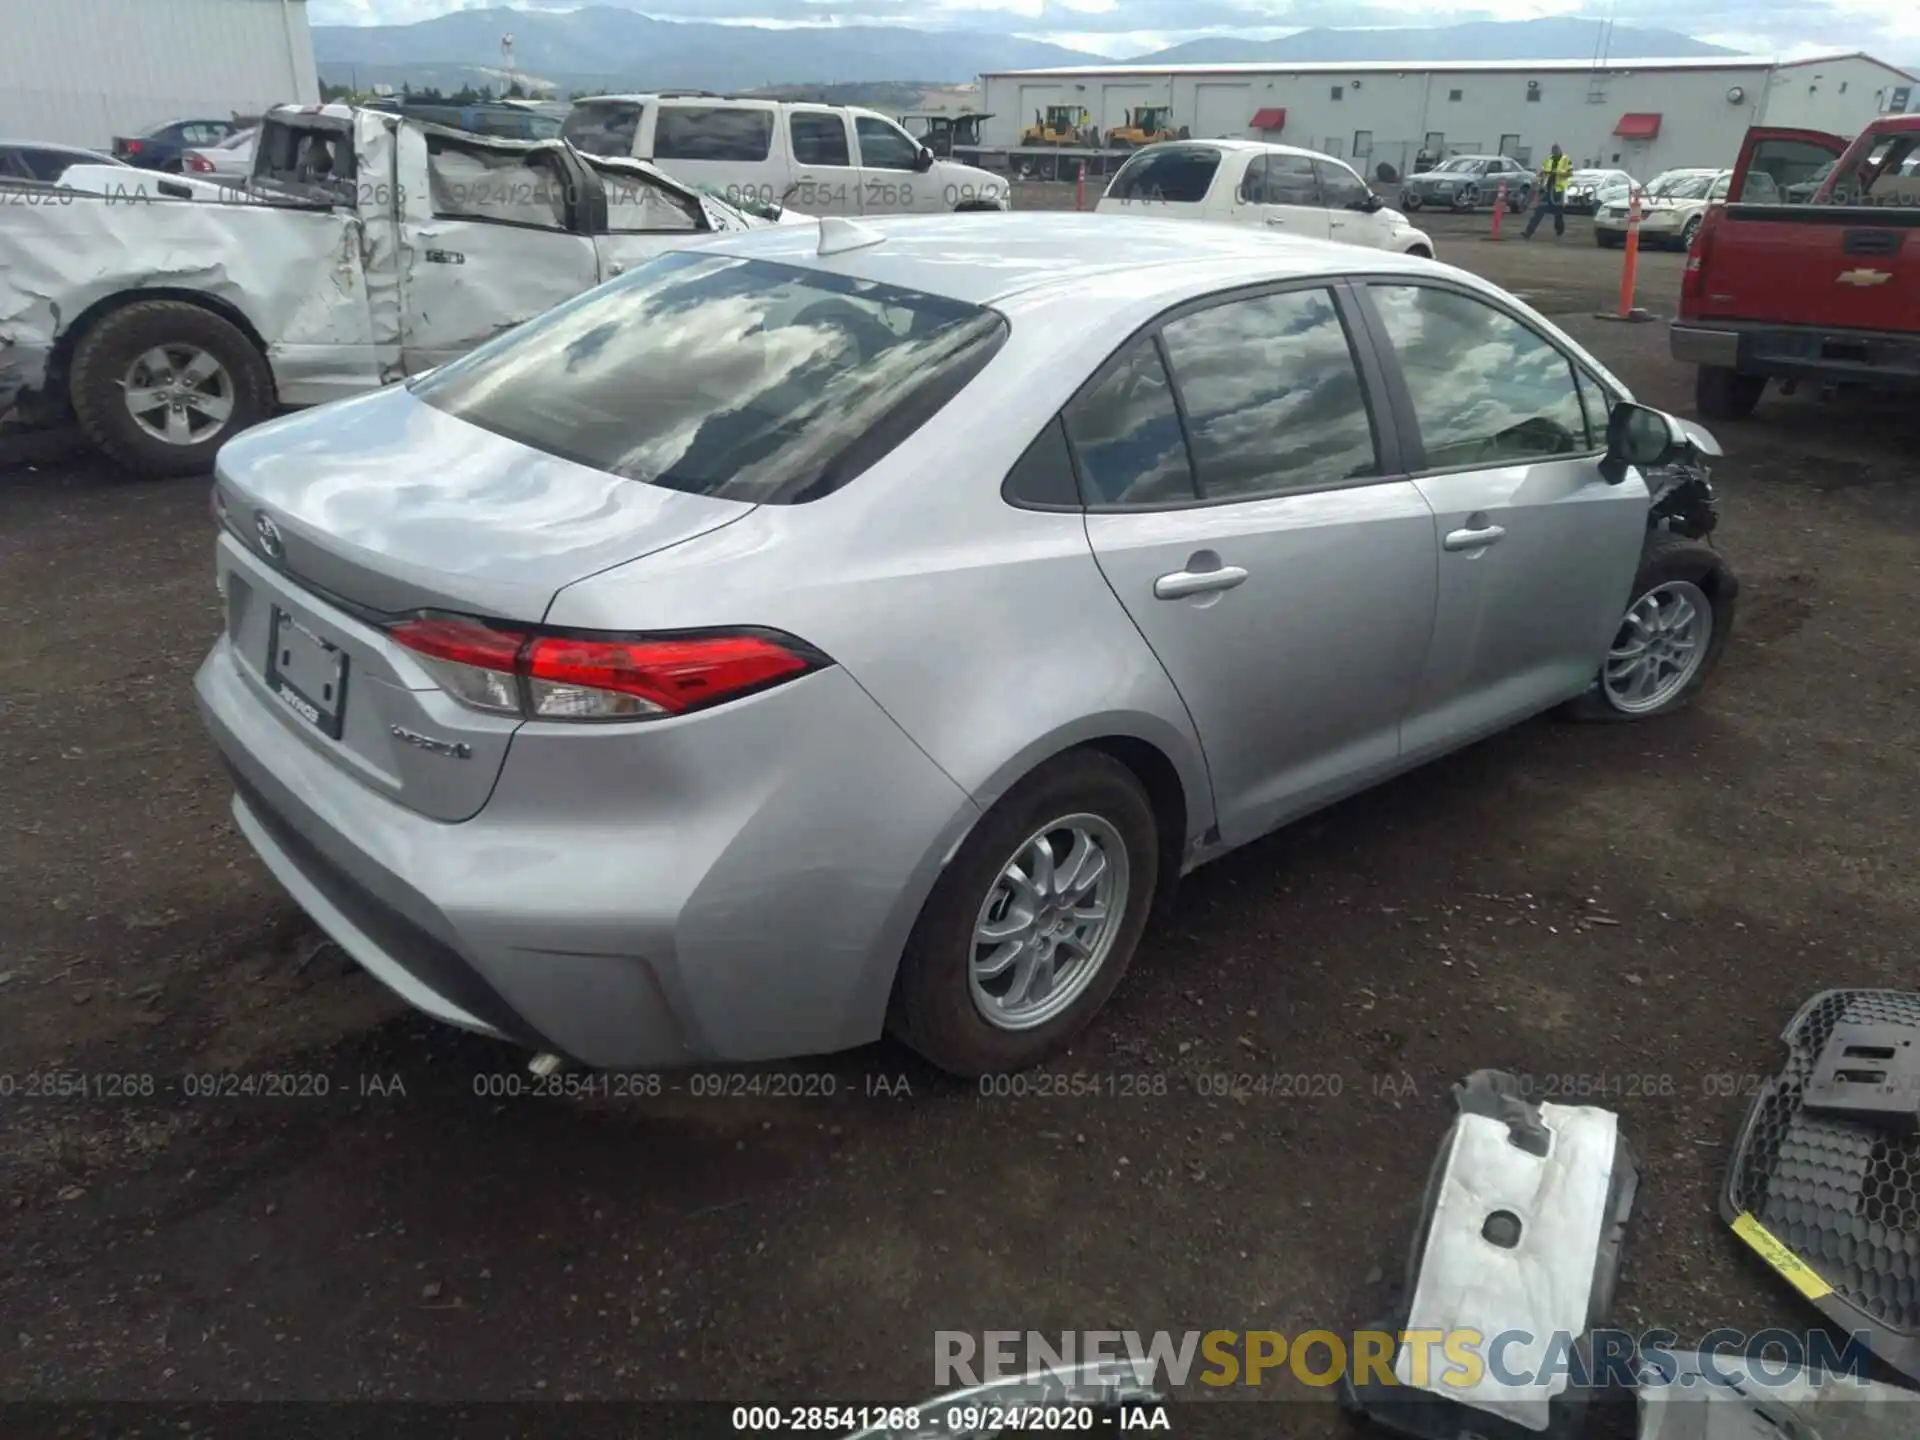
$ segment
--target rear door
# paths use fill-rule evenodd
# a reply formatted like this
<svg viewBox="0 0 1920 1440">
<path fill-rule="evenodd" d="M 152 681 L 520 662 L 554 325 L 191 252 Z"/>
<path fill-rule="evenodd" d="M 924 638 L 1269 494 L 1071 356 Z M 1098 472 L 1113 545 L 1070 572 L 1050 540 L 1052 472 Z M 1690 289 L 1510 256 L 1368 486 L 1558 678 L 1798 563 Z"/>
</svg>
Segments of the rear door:
<svg viewBox="0 0 1920 1440">
<path fill-rule="evenodd" d="M 1430 546 L 1438 566 L 1438 598 L 1431 642 L 1402 736 L 1408 758 L 1424 757 L 1484 735 L 1581 692 L 1593 678 L 1625 611 L 1645 534 L 1648 492 L 1637 475 L 1612 486 L 1598 472 L 1606 441 L 1604 394 L 1592 379 L 1581 380 L 1576 362 L 1524 320 L 1479 294 L 1444 282 L 1380 280 L 1365 285 L 1368 320 L 1378 337 L 1416 488 L 1433 510 Z"/>
<path fill-rule="evenodd" d="M 626 100 L 589 98 L 575 102 L 562 126 L 561 135 L 583 153 L 607 157 L 629 157 L 633 155 L 644 110 L 642 103 Z"/>
<path fill-rule="evenodd" d="M 857 161 L 847 111 L 821 105 L 794 104 L 787 112 L 788 142 L 795 170 L 791 189 L 784 197 L 770 187 L 763 201 L 783 203 L 804 214 L 852 215 L 861 213 L 861 170 Z"/>
<path fill-rule="evenodd" d="M 1104 575 L 1181 693 L 1203 742 L 1226 843 L 1243 842 L 1390 770 L 1399 755 L 1398 726 L 1416 681 L 1432 622 L 1436 565 L 1431 511 L 1396 463 L 1392 433 L 1352 344 L 1344 295 L 1326 281 L 1215 300 L 1178 314 L 1110 360 L 1065 412 L 1085 500 L 1088 538 Z"/>
<path fill-rule="evenodd" d="M 402 362 L 408 374 L 432 368 L 594 286 L 600 280 L 598 251 L 581 218 L 581 186 L 569 168 L 565 149 L 425 131 L 427 194 L 404 193 L 408 255 L 404 287 Z"/>
<path fill-rule="evenodd" d="M 1850 146 L 1842 137 L 1806 130 L 1756 129 L 1748 132 L 1731 184 L 1726 228 L 1715 234 L 1707 258 L 1698 316 L 1756 319 L 1822 328 L 1920 332 L 1920 193 L 1899 168 L 1920 151 L 1920 126 L 1870 130 Z M 1835 162 L 1831 175 L 1808 195 L 1808 183 L 1826 163 Z"/>
</svg>

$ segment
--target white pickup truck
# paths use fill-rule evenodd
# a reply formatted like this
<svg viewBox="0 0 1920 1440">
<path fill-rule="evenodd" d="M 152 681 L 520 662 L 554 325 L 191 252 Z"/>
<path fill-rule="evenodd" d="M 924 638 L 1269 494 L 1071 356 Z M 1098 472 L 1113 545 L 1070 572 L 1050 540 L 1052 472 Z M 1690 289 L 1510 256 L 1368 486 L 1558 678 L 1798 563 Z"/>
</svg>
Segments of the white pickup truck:
<svg viewBox="0 0 1920 1440">
<path fill-rule="evenodd" d="M 140 476 L 203 473 L 224 440 L 282 407 L 308 406 L 368 390 L 434 367 L 657 254 L 708 233 L 771 223 L 773 212 L 754 214 L 639 161 L 584 155 L 563 141 L 525 142 L 477 136 L 372 110 L 330 105 L 278 108 L 265 117 L 247 184 L 232 190 L 111 167 L 85 167 L 54 185 L 0 181 L 0 429 L 75 420 L 89 442 Z"/>
</svg>

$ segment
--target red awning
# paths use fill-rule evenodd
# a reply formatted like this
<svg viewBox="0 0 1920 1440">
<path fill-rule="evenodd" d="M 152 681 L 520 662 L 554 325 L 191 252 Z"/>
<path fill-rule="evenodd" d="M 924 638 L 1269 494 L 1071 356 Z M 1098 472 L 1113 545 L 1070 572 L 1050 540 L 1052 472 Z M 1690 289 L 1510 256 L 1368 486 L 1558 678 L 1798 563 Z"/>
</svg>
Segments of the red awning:
<svg viewBox="0 0 1920 1440">
<path fill-rule="evenodd" d="M 1652 140 L 1658 136 L 1662 116 L 1658 113 L 1630 113 L 1623 114 L 1613 134 L 1628 139 Z"/>
<path fill-rule="evenodd" d="M 1285 108 L 1262 108 L 1255 113 L 1251 121 L 1251 128 L 1269 132 L 1277 132 L 1283 130 L 1287 112 Z"/>
</svg>

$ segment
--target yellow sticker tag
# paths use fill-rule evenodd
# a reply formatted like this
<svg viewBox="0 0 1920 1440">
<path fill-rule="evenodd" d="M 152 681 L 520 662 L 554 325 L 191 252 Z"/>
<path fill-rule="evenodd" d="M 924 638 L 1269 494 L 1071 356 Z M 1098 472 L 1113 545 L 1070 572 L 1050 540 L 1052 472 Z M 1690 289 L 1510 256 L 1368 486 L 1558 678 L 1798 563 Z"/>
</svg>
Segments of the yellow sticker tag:
<svg viewBox="0 0 1920 1440">
<path fill-rule="evenodd" d="M 1742 1212 L 1732 1223 L 1732 1230 L 1809 1300 L 1819 1300 L 1832 1292 L 1832 1287 L 1748 1212 Z"/>
</svg>

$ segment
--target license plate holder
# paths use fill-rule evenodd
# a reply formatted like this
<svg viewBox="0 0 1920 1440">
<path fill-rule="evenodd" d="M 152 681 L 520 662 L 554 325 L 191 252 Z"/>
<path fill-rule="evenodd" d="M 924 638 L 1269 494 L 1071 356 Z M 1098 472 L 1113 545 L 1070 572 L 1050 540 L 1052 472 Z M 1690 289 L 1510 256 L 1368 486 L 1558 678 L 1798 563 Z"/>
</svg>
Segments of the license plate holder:
<svg viewBox="0 0 1920 1440">
<path fill-rule="evenodd" d="M 334 741 L 341 739 L 348 672 L 348 657 L 342 649 L 306 627 L 277 605 L 271 609 L 270 642 L 266 668 L 266 682 L 270 691 L 290 711 Z"/>
</svg>

